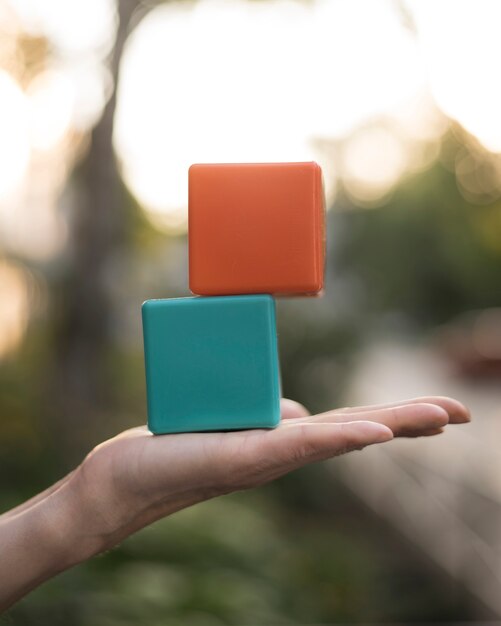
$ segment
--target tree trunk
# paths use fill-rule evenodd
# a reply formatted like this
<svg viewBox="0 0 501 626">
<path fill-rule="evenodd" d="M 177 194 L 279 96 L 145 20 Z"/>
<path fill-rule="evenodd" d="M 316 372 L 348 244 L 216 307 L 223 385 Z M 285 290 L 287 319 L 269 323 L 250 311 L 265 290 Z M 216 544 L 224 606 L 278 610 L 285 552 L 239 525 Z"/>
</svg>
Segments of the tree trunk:
<svg viewBox="0 0 501 626">
<path fill-rule="evenodd" d="M 56 324 L 56 406 L 50 407 L 57 412 L 57 426 L 67 455 L 72 456 L 87 444 L 95 423 L 105 404 L 107 384 L 105 361 L 110 345 L 111 303 L 106 284 L 106 274 L 111 259 L 125 242 L 124 213 L 122 205 L 121 183 L 113 150 L 112 142 L 120 62 L 138 0 L 118 0 L 119 25 L 110 63 L 113 79 L 113 91 L 100 120 L 92 131 L 89 151 L 80 167 L 79 194 L 69 240 L 69 263 L 59 295 L 58 320 Z"/>
</svg>

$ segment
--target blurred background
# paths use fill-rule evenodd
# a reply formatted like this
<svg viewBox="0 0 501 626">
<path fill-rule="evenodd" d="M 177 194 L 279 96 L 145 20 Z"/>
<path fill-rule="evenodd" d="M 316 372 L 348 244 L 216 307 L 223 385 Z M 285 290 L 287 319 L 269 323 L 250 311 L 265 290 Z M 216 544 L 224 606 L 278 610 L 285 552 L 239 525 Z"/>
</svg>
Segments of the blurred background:
<svg viewBox="0 0 501 626">
<path fill-rule="evenodd" d="M 427 441 L 400 441 L 295 473 L 258 491 L 221 498 L 180 513 L 137 534 L 119 548 L 50 581 L 11 610 L 9 623 L 92 626 L 356 623 L 479 622 L 501 616 L 501 308 L 501 214 L 501 37 L 501 3 L 496 0 L 213 0 L 156 2 L 152 0 L 0 0 L 0 506 L 3 511 L 41 490 L 71 469 L 93 445 L 125 428 L 146 422 L 140 305 L 144 299 L 187 295 L 187 169 L 192 162 L 317 160 L 323 168 L 328 206 L 327 286 L 324 298 L 277 302 L 284 392 L 315 411 L 435 393 L 452 395 L 470 405 L 475 421 Z"/>
</svg>

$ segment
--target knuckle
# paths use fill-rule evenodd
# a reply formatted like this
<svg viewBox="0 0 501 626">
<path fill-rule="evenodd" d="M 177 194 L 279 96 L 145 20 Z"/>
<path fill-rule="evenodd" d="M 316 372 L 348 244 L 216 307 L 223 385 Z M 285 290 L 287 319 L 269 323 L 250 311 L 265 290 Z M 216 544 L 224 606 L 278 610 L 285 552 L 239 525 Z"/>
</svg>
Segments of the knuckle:
<svg viewBox="0 0 501 626">
<path fill-rule="evenodd" d="M 305 425 L 299 426 L 295 434 L 295 439 L 294 444 L 291 448 L 292 461 L 300 463 L 307 461 L 313 457 L 317 456 L 319 452 L 319 447 L 312 434 L 312 430 Z"/>
<path fill-rule="evenodd" d="M 389 423 L 393 429 L 397 429 L 401 428 L 402 422 L 402 415 L 401 411 L 399 407 L 391 407 L 389 410 Z"/>
</svg>

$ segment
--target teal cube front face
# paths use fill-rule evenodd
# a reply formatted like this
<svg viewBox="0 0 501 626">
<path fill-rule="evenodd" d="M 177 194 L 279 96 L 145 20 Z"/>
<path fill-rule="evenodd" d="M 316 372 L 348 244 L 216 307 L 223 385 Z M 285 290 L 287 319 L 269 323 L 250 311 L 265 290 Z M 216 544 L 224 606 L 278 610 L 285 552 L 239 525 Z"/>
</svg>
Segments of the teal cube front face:
<svg viewBox="0 0 501 626">
<path fill-rule="evenodd" d="M 142 307 L 148 411 L 148 427 L 154 434 L 185 432 L 275 427 L 280 419 L 280 385 L 275 313 L 275 305 L 272 297 L 267 295 L 196 297 L 146 301 Z"/>
</svg>

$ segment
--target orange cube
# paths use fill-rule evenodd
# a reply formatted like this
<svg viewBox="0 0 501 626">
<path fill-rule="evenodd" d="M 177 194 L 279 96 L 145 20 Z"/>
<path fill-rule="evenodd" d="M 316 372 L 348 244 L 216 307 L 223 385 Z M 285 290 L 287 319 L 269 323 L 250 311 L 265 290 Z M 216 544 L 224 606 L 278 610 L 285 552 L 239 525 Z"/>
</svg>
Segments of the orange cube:
<svg viewBox="0 0 501 626">
<path fill-rule="evenodd" d="M 191 166 L 189 172 L 189 285 L 192 292 L 199 295 L 214 295 L 264 293 L 279 295 L 313 295 L 323 290 L 325 245 L 325 205 L 321 169 L 315 162 L 300 163 L 196 164 Z"/>
</svg>

